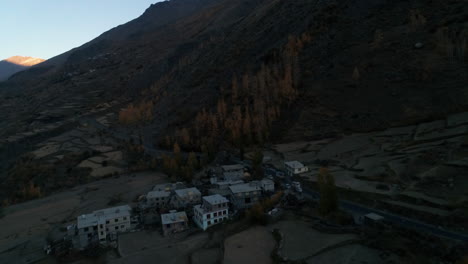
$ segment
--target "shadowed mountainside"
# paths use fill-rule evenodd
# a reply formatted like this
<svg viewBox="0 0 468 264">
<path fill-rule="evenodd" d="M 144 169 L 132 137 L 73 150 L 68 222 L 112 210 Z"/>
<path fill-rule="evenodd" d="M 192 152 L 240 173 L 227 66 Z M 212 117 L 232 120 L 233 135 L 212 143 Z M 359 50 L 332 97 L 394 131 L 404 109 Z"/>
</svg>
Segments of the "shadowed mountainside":
<svg viewBox="0 0 468 264">
<path fill-rule="evenodd" d="M 462 19 L 468 8 L 457 1 L 433 1 L 431 5 L 424 5 L 424 1 L 309 1 L 271 1 L 175 0 L 152 5 L 140 18 L 106 32 L 91 42 L 15 76 L 3 86 L 31 97 L 31 110 L 70 103 L 74 94 L 103 93 L 98 101 L 91 98 L 80 103 L 85 108 L 120 96 L 137 99 L 146 89 L 145 98 L 158 99 L 155 111 L 170 120 L 156 120 L 160 123 L 183 121 L 201 109 L 215 104 L 220 94 L 220 87 L 229 87 L 233 76 L 256 72 L 262 64 L 268 64 L 288 41 L 288 37 L 308 32 L 312 35 L 312 42 L 304 47 L 299 58 L 301 77 L 298 100 L 280 116 L 291 130 L 280 134 L 296 139 L 305 136 L 317 136 L 352 131 L 372 130 L 430 118 L 466 109 L 467 92 L 464 86 L 467 82 L 466 45 L 466 22 Z M 163 86 L 157 93 L 146 92 L 156 84 Z M 31 119 L 31 114 L 24 113 L 24 117 L 13 116 L 18 120 Z M 187 110 L 175 116 L 174 110 L 182 106 Z M 25 129 L 31 123 L 24 122 Z"/>
<path fill-rule="evenodd" d="M 54 136 L 47 131 L 69 129 L 85 113 L 91 115 L 108 103 L 113 106 L 108 111 L 122 114 L 121 108 L 127 108 L 120 121 L 110 124 L 114 128 L 131 127 L 145 146 L 162 145 L 166 135 L 171 135 L 167 142 L 184 141 L 181 148 L 198 150 L 228 141 L 230 146 L 268 141 L 282 142 L 336 136 L 346 133 L 370 131 L 444 118 L 447 114 L 468 110 L 468 93 L 466 87 L 468 82 L 466 6 L 459 1 L 434 0 L 428 6 L 426 1 L 348 0 L 325 1 L 313 0 L 172 0 L 151 5 L 141 17 L 111 30 L 86 44 L 15 75 L 0 85 L 0 136 L 4 139 L 1 152 L 7 161 L 35 145 L 36 140 Z"/>
</svg>

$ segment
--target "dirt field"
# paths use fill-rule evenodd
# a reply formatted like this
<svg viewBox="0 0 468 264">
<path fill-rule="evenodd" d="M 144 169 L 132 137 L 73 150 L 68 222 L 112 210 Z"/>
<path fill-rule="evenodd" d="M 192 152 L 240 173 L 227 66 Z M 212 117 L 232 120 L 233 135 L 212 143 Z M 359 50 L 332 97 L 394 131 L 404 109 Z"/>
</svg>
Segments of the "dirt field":
<svg viewBox="0 0 468 264">
<path fill-rule="evenodd" d="M 303 260 L 327 248 L 346 241 L 356 240 L 357 236 L 353 234 L 327 234 L 319 232 L 309 227 L 307 223 L 302 221 L 282 221 L 270 227 L 273 229 L 279 229 L 279 230 L 283 237 L 283 246 L 280 251 L 281 256 L 285 257 L 290 260 Z"/>
<path fill-rule="evenodd" d="M 258 227 L 253 227 L 240 233 L 234 235 L 225 240 L 224 264 L 235 264 L 239 263 L 246 264 L 264 264 L 272 263 L 270 255 L 275 246 L 275 241 L 269 229 L 265 227 L 257 226 Z"/>
<path fill-rule="evenodd" d="M 76 216 L 91 212 L 98 209 L 109 207 L 108 203 L 111 197 L 118 197 L 122 200 L 118 204 L 131 204 L 134 199 L 139 195 L 143 194 L 150 190 L 154 184 L 165 182 L 166 178 L 164 175 L 155 173 L 142 173 L 138 174 L 121 176 L 117 178 L 111 178 L 76 187 L 68 191 L 55 194 L 48 197 L 12 206 L 6 208 L 5 213 L 7 215 L 0 220 L 0 263 L 30 263 L 44 258 L 45 256 L 42 249 L 45 244 L 45 240 L 49 232 L 54 229 L 56 236 L 60 237 L 59 228 L 71 223 L 76 220 Z"/>
<path fill-rule="evenodd" d="M 188 232 L 181 233 L 171 237 L 163 237 L 159 231 L 147 232 L 149 231 L 140 231 L 142 232 L 129 233 L 121 235 L 119 239 L 119 250 L 121 257 L 116 259 L 111 253 L 107 259 L 107 263 L 126 263 L 130 264 L 135 263 L 153 263 L 157 260 L 158 263 L 166 263 L 170 264 L 189 263 L 190 255 L 195 250 L 202 248 L 204 244 L 209 241 L 209 233 L 198 233 L 194 235 L 188 236 Z"/>
<path fill-rule="evenodd" d="M 365 263 L 380 264 L 389 263 L 399 263 L 397 256 L 386 254 L 382 254 L 382 252 L 357 244 L 354 244 L 341 247 L 321 254 L 317 256 L 311 258 L 307 260 L 307 264 L 318 264 L 316 263 L 325 264 L 360 264 Z"/>
</svg>

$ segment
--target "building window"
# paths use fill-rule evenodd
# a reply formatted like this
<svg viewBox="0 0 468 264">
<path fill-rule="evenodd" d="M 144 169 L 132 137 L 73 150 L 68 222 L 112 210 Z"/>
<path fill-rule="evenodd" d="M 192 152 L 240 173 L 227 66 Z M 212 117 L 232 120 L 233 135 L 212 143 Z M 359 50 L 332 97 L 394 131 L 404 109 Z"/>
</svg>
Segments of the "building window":
<svg viewBox="0 0 468 264">
<path fill-rule="evenodd" d="M 118 230 L 120 228 L 117 226 L 115 226 L 115 230 Z"/>
<path fill-rule="evenodd" d="M 121 229 L 125 228 L 124 227 L 124 225 L 121 225 Z"/>
<path fill-rule="evenodd" d="M 211 220 L 210 220 L 207 222 L 208 226 L 211 225 Z"/>
<path fill-rule="evenodd" d="M 245 198 L 245 203 L 248 203 L 246 204 L 251 203 L 251 198 L 249 197 L 250 198 Z"/>
<path fill-rule="evenodd" d="M 127 217 L 123 217 L 123 220 L 127 220 Z"/>
<path fill-rule="evenodd" d="M 93 226 L 93 230 L 96 231 L 97 230 L 97 226 Z"/>
<path fill-rule="evenodd" d="M 214 223 L 217 223 L 219 221 L 216 219 L 214 219 Z"/>
<path fill-rule="evenodd" d="M 109 224 L 111 222 L 108 220 L 106 220 L 106 224 Z"/>
<path fill-rule="evenodd" d="M 103 224 L 100 224 L 100 229 L 104 228 L 103 227 Z"/>
<path fill-rule="evenodd" d="M 83 231 L 88 232 L 89 228 L 87 227 L 83 229 L 85 230 Z"/>
<path fill-rule="evenodd" d="M 214 217 L 217 217 L 217 212 L 215 212 L 214 215 Z"/>
<path fill-rule="evenodd" d="M 207 218 L 210 219 L 211 218 L 211 214 L 207 214 Z"/>
<path fill-rule="evenodd" d="M 101 236 L 104 235 L 104 232 L 102 231 L 100 232 Z"/>
<path fill-rule="evenodd" d="M 166 224 L 166 228 L 170 228 L 172 226 L 170 224 Z"/>
<path fill-rule="evenodd" d="M 114 219 L 114 222 L 118 222 L 118 219 Z"/>
</svg>

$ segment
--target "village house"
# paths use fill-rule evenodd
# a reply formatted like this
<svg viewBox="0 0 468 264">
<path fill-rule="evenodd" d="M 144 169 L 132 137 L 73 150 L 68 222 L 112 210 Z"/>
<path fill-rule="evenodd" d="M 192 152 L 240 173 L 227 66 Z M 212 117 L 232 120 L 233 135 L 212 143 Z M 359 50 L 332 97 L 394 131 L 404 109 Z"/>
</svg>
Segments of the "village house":
<svg viewBox="0 0 468 264">
<path fill-rule="evenodd" d="M 234 181 L 241 180 L 244 176 L 244 166 L 240 164 L 236 164 L 234 165 L 227 165 L 221 166 L 222 170 L 223 177 L 224 181 Z"/>
<path fill-rule="evenodd" d="M 118 233 L 128 231 L 131 226 L 131 213 L 132 209 L 127 205 L 105 209 L 94 211 L 93 213 L 82 215 L 77 217 L 76 235 L 78 235 L 78 241 L 79 245 L 75 245 L 82 250 L 89 245 L 95 243 L 105 244 L 110 238 Z"/>
<path fill-rule="evenodd" d="M 204 196 L 203 199 L 203 204 L 194 206 L 194 218 L 193 216 L 194 221 L 201 229 L 205 230 L 209 227 L 216 224 L 220 223 L 228 219 L 228 205 L 229 201 L 224 197 L 217 194 L 218 195 Z"/>
<path fill-rule="evenodd" d="M 275 185 L 274 181 L 273 181 L 269 179 L 265 178 L 259 181 L 254 181 L 253 183 L 257 184 L 257 186 L 259 186 L 264 193 L 271 193 L 275 191 Z"/>
<path fill-rule="evenodd" d="M 301 162 L 297 161 L 291 161 L 287 162 L 284 162 L 285 167 L 286 171 L 289 176 L 292 176 L 307 172 L 308 171 L 308 167 L 302 164 Z"/>
<path fill-rule="evenodd" d="M 188 218 L 185 212 L 177 212 L 174 210 L 169 213 L 161 215 L 161 219 L 162 229 L 163 235 L 165 236 L 186 230 L 188 227 Z"/>
<path fill-rule="evenodd" d="M 167 191 L 150 191 L 146 196 L 146 202 L 145 204 L 147 208 L 152 208 L 150 207 L 157 208 L 164 208 L 168 206 L 169 202 L 170 202 L 171 192 Z"/>
<path fill-rule="evenodd" d="M 171 204 L 173 208 L 186 208 L 200 203 L 201 201 L 201 194 L 200 192 L 197 188 L 193 187 L 191 188 L 175 190 L 174 195 L 171 200 Z"/>
<path fill-rule="evenodd" d="M 231 193 L 230 198 L 231 202 L 236 209 L 242 209 L 249 208 L 258 202 L 260 198 L 261 194 L 261 188 L 258 184 L 252 183 L 245 183 L 243 184 L 233 185 L 229 187 Z"/>
<path fill-rule="evenodd" d="M 252 181 L 248 184 L 253 185 L 254 185 L 260 188 L 263 193 L 267 193 L 274 192 L 274 183 L 272 180 L 266 179 L 261 179 L 263 180 Z"/>
<path fill-rule="evenodd" d="M 228 189 L 229 187 L 230 186 L 235 185 L 242 184 L 245 182 L 241 180 L 237 180 L 235 181 L 221 181 L 216 183 L 217 188 L 222 189 Z"/>
</svg>

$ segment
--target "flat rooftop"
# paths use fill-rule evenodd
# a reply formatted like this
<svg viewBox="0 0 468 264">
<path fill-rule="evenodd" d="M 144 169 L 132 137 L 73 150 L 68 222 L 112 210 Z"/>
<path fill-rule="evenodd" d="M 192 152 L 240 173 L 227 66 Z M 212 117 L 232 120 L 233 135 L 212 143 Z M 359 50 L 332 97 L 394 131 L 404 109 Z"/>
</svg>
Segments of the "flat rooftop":
<svg viewBox="0 0 468 264">
<path fill-rule="evenodd" d="M 173 190 L 185 188 L 185 183 L 181 182 L 178 182 L 174 183 L 164 183 L 155 185 L 152 190 L 155 191 L 171 191 Z"/>
<path fill-rule="evenodd" d="M 149 198 L 156 198 L 165 197 L 169 197 L 171 193 L 168 191 L 151 191 L 149 192 L 148 192 L 146 197 Z"/>
<path fill-rule="evenodd" d="M 220 167 L 224 170 L 222 171 L 228 171 L 243 170 L 244 168 L 244 166 L 240 164 L 234 164 L 232 165 L 224 165 Z"/>
<path fill-rule="evenodd" d="M 304 166 L 301 162 L 297 161 L 287 161 L 289 162 L 285 162 L 285 165 L 292 168 L 296 169 L 303 168 Z"/>
<path fill-rule="evenodd" d="M 130 216 L 132 210 L 130 206 L 126 205 L 114 207 L 94 211 L 93 213 L 77 216 L 77 225 L 78 229 L 83 228 L 97 225 L 100 221 L 104 221 L 108 219 L 121 218 L 119 217 Z"/>
<path fill-rule="evenodd" d="M 161 222 L 164 226 L 166 224 L 170 224 L 188 221 L 187 215 L 186 214 L 183 210 L 182 212 L 176 212 L 164 214 L 161 215 Z"/>
<path fill-rule="evenodd" d="M 193 187 L 192 188 L 188 188 L 184 189 L 175 190 L 176 195 L 180 197 L 184 197 L 188 196 L 199 195 L 200 197 L 201 193 L 197 188 Z"/>
<path fill-rule="evenodd" d="M 380 221 L 384 219 L 384 217 L 374 213 L 371 213 L 367 214 L 364 216 L 372 220 L 376 221 Z"/>
<path fill-rule="evenodd" d="M 232 193 L 241 193 L 248 192 L 259 191 L 260 189 L 260 187 L 254 184 L 244 183 L 245 184 L 240 184 L 229 186 L 229 190 L 230 189 Z"/>
<path fill-rule="evenodd" d="M 225 203 L 227 203 L 229 202 L 227 198 L 218 194 L 213 194 L 215 195 L 205 196 L 203 197 L 203 201 L 204 200 L 209 203 L 213 205 Z"/>
<path fill-rule="evenodd" d="M 260 182 L 263 184 L 274 184 L 274 181 L 266 178 L 262 179 Z"/>
</svg>

